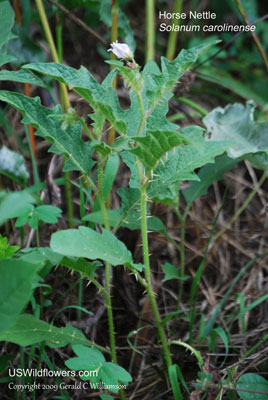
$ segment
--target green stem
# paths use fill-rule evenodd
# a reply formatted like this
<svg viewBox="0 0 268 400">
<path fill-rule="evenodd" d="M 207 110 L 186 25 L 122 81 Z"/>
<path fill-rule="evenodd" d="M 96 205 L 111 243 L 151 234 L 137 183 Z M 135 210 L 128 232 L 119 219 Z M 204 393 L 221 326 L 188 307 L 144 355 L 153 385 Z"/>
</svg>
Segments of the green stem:
<svg viewBox="0 0 268 400">
<path fill-rule="evenodd" d="M 105 299 L 106 300 L 107 312 L 109 331 L 110 338 L 111 358 L 113 363 L 117 364 L 116 348 L 114 328 L 113 315 L 111 296 L 111 272 L 110 274 L 111 267 L 110 263 L 106 262 L 105 265 L 105 290 L 106 294 Z M 105 229 L 110 231 L 110 227 L 109 222 L 107 211 L 103 194 L 103 184 L 104 162 L 99 159 L 98 170 L 98 196 L 103 218 L 104 222 Z M 121 395 L 122 398 L 122 392 Z"/>
<path fill-rule="evenodd" d="M 146 62 L 147 62 L 154 59 L 155 55 L 155 0 L 146 0 Z"/>
<path fill-rule="evenodd" d="M 141 93 L 137 93 L 139 92 L 136 93 L 139 105 L 139 107 L 141 114 L 141 120 L 138 131 L 137 136 L 141 136 L 144 127 L 146 123 L 146 116 Z"/>
<path fill-rule="evenodd" d="M 203 107 L 199 105 L 199 104 L 188 98 L 183 97 L 179 97 L 175 99 L 182 103 L 187 105 L 196 110 L 202 115 L 200 116 L 206 116 L 208 113 L 208 111 Z"/>
<path fill-rule="evenodd" d="M 201 369 L 204 363 L 204 361 L 200 352 L 193 347 L 187 343 L 183 342 L 180 340 L 173 340 L 169 342 L 169 345 L 176 345 L 181 346 L 185 348 L 191 352 L 196 358 L 198 362 L 198 364 L 200 368 Z"/>
<path fill-rule="evenodd" d="M 150 267 L 149 254 L 148 242 L 147 231 L 147 224 L 146 205 L 147 201 L 146 200 L 146 187 L 145 185 L 141 183 L 141 221 L 142 241 L 143 247 L 144 263 L 146 266 L 147 274 L 148 276 L 148 271 Z M 151 283 L 151 277 L 149 274 L 147 281 L 151 287 L 150 281 Z"/>
<path fill-rule="evenodd" d="M 263 49 L 260 41 L 256 33 L 252 31 L 250 31 L 256 46 L 259 53 L 265 65 L 267 72 L 268 70 L 268 60 L 265 53 L 264 49 Z M 240 0 L 235 0 L 236 4 L 243 19 L 246 24 L 250 25 L 250 21 L 249 21 L 246 13 Z"/>
<path fill-rule="evenodd" d="M 118 23 L 119 5 L 119 0 L 111 0 L 111 14 L 112 18 L 111 35 L 111 41 L 112 43 L 116 41 L 118 37 Z M 112 59 L 116 59 L 116 57 L 111 51 L 111 57 Z M 114 69 L 114 66 L 110 66 L 113 67 Z"/>
<path fill-rule="evenodd" d="M 146 186 L 143 182 L 142 165 L 138 160 L 138 167 L 140 179 L 141 206 L 141 230 L 142 236 L 143 254 L 145 267 L 144 269 L 145 277 L 147 282 L 147 286 L 146 290 L 150 301 L 156 324 L 159 336 L 163 347 L 164 359 L 167 369 L 172 365 L 172 360 L 170 351 L 167 342 L 163 326 L 162 325 L 161 317 L 158 309 L 156 300 L 152 285 L 150 265 L 149 254 L 148 240 L 147 231 L 147 220 L 146 209 L 147 201 Z"/>
<path fill-rule="evenodd" d="M 59 63 L 59 59 L 58 55 L 54 42 L 47 18 L 45 10 L 43 5 L 42 0 L 35 0 L 38 11 L 45 34 L 46 37 L 50 48 L 52 57 L 54 61 Z"/>
<path fill-rule="evenodd" d="M 62 29 L 63 25 L 62 22 L 62 18 L 59 12 L 57 10 L 56 15 L 56 34 L 57 50 L 60 63 L 64 62 L 63 61 L 63 50 L 62 33 Z"/>
<path fill-rule="evenodd" d="M 47 40 L 49 45 L 53 61 L 60 64 L 60 59 L 58 55 L 52 34 L 49 25 L 45 10 L 43 5 L 42 0 L 35 0 L 38 11 L 40 18 L 45 34 Z M 70 181 L 70 171 L 64 173 L 65 183 L 65 187 L 67 206 L 67 211 L 69 223 L 69 227 L 72 228 L 73 226 L 73 209 L 71 188 Z M 64 112 L 67 112 L 70 107 L 70 103 L 66 86 L 62 83 L 59 83 L 61 103 Z"/>
<path fill-rule="evenodd" d="M 177 37 L 178 35 L 178 31 L 171 31 L 169 35 L 167 49 L 166 57 L 170 60 L 172 60 L 174 57 L 175 52 L 176 48 Z M 176 13 L 181 13 L 182 10 L 183 0 L 175 0 L 174 8 L 173 12 Z M 180 20 L 178 20 L 175 18 L 173 18 L 171 24 L 177 24 L 177 26 L 180 22 Z"/>
<path fill-rule="evenodd" d="M 144 288 L 147 289 L 148 285 L 144 278 L 140 275 L 139 271 L 138 271 L 133 267 L 131 265 L 127 265 L 127 268 L 130 269 L 135 277 Z"/>
<path fill-rule="evenodd" d="M 168 119 L 168 121 L 172 122 L 176 122 L 176 121 L 184 119 L 186 117 L 184 113 L 180 112 L 175 114 L 174 114 L 170 116 L 166 119 Z"/>
<path fill-rule="evenodd" d="M 59 63 L 60 63 L 60 61 L 56 48 L 52 34 L 49 25 L 45 10 L 43 4 L 42 0 L 35 0 L 38 11 L 41 21 L 45 34 L 47 40 L 49 45 L 52 57 L 54 62 Z M 63 104 L 62 105 L 64 109 L 65 113 L 67 111 L 70 106 L 70 104 L 66 87 L 63 83 L 60 83 L 60 89 L 62 93 L 63 100 Z"/>
<path fill-rule="evenodd" d="M 80 279 L 78 286 L 78 306 L 81 307 L 82 307 L 83 295 L 83 279 Z M 80 319 L 81 321 L 82 313 L 81 309 L 77 309 L 77 318 L 78 322 Z"/>
<path fill-rule="evenodd" d="M 112 21 L 111 32 L 111 43 L 117 42 L 116 41 L 118 37 L 118 24 L 119 4 L 119 0 L 111 0 L 111 17 Z M 113 143 L 115 139 L 115 129 L 112 125 L 109 130 L 108 139 L 108 145 L 112 146 Z M 115 75 L 113 82 L 113 88 L 116 89 L 117 87 L 117 75 Z M 111 60 L 116 60 L 117 58 L 113 52 L 111 52 Z M 109 70 L 113 70 L 116 66 L 111 65 Z M 108 202 L 110 205 L 110 196 L 108 196 Z"/>
<path fill-rule="evenodd" d="M 104 163 L 99 157 L 98 172 L 98 196 L 101 209 L 104 222 L 105 229 L 109 230 L 110 232 L 110 227 L 107 210 L 105 204 L 105 202 L 103 194 L 103 181 L 104 167 Z"/>
<path fill-rule="evenodd" d="M 21 369 L 24 369 L 25 367 L 25 356 L 24 347 L 22 346 L 20 346 L 20 365 Z M 25 377 L 26 376 L 22 375 L 21 380 L 21 384 L 24 385 L 25 383 Z M 22 399 L 25 400 L 26 400 L 26 394 L 24 389 L 22 392 Z"/>
<path fill-rule="evenodd" d="M 103 296 L 105 299 L 106 302 L 107 298 L 108 295 L 104 287 L 94 278 L 92 278 L 91 276 L 87 278 L 96 286 L 99 291 Z"/>
<path fill-rule="evenodd" d="M 62 29 L 63 25 L 62 22 L 62 18 L 59 12 L 58 10 L 55 15 L 56 23 L 55 29 L 56 33 L 57 55 L 58 53 L 59 63 L 62 63 L 63 61 L 63 50 L 62 33 Z M 62 90 L 60 88 L 60 96 L 61 104 L 64 104 L 64 98 Z"/>
<path fill-rule="evenodd" d="M 111 293 L 110 274 L 110 270 L 111 266 L 110 263 L 106 262 L 105 265 L 105 287 L 106 291 L 108 294 L 106 298 L 107 313 L 108 319 L 109 332 L 110 338 L 111 358 L 113 363 L 117 364 L 116 347 L 115 338 L 114 327 L 113 314 L 111 296 L 110 291 Z"/>
<path fill-rule="evenodd" d="M 37 246 L 39 249 L 40 245 L 40 241 L 39 228 L 39 222 L 37 221 L 36 236 L 36 240 Z"/>
<path fill-rule="evenodd" d="M 39 291 L 40 305 L 40 318 L 41 320 L 43 315 L 44 301 L 44 297 L 42 287 L 39 287 Z M 40 248 L 40 241 L 39 226 L 39 222 L 37 218 L 36 238 L 37 247 Z"/>
<path fill-rule="evenodd" d="M 36 370 L 39 370 L 40 366 L 43 356 L 45 346 L 46 342 L 44 341 L 39 344 L 39 353 L 36 365 Z M 34 389 L 33 394 L 33 400 L 36 398 L 36 392 Z M 35 385 L 37 381 L 37 377 L 35 377 L 34 379 L 34 383 Z"/>
<path fill-rule="evenodd" d="M 73 228 L 74 224 L 73 223 L 73 209 L 72 196 L 70 178 L 70 172 L 68 171 L 67 170 L 64 174 L 65 187 L 65 191 L 67 207 L 68 223 L 70 228 Z"/>
<path fill-rule="evenodd" d="M 32 163 L 33 169 L 33 173 L 34 181 L 35 185 L 38 185 L 40 182 L 38 172 L 38 168 L 37 164 L 36 159 L 33 152 L 30 140 L 30 136 L 29 129 L 28 125 L 24 125 L 29 149 Z"/>
<path fill-rule="evenodd" d="M 172 364 L 172 360 L 170 350 L 166 338 L 164 329 L 162 325 L 161 317 L 158 309 L 156 300 L 152 285 L 150 265 L 149 254 L 148 240 L 147 223 L 147 195 L 146 191 L 147 187 L 147 179 L 144 181 L 143 169 L 142 164 L 138 159 L 137 161 L 137 167 L 139 176 L 140 184 L 141 213 L 141 231 L 142 237 L 143 255 L 145 267 L 144 270 L 145 278 L 147 285 L 145 286 L 147 294 L 148 295 L 154 316 L 158 332 L 159 337 L 162 344 L 163 350 L 163 354 L 164 364 L 166 364 L 167 370 Z M 138 136 L 140 136 L 146 123 L 146 114 L 143 103 L 141 93 L 136 93 L 138 99 L 140 111 L 142 116 L 140 124 L 138 131 Z M 154 2 L 147 1 L 147 13 L 148 11 L 149 2 L 154 16 Z"/>
<path fill-rule="evenodd" d="M 113 234 L 115 234 L 123 222 L 127 215 L 127 212 L 123 213 L 123 214 L 114 227 L 112 231 Z"/>
<path fill-rule="evenodd" d="M 83 120 L 85 119 L 79 116 L 75 117 L 80 121 L 83 127 L 83 128 L 90 139 L 91 140 L 93 141 L 96 140 L 96 139 L 90 131 L 86 124 L 85 120 Z"/>
</svg>

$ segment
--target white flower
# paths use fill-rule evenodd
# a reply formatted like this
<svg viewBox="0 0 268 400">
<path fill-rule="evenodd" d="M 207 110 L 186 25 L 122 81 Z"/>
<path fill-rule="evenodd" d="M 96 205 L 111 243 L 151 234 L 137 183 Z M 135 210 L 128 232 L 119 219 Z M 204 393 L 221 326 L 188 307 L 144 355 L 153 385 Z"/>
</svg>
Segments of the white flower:
<svg viewBox="0 0 268 400">
<path fill-rule="evenodd" d="M 133 59 L 133 53 L 127 44 L 123 43 L 118 43 L 117 39 L 116 42 L 111 43 L 111 48 L 107 52 L 112 51 L 115 56 L 120 59 Z"/>
</svg>

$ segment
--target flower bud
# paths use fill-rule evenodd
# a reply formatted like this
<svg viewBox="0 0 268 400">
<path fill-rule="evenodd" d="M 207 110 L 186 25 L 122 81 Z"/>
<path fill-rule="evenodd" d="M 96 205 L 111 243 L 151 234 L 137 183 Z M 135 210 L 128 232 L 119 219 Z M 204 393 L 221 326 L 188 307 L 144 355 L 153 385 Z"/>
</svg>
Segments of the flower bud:
<svg viewBox="0 0 268 400">
<path fill-rule="evenodd" d="M 120 59 L 133 59 L 133 53 L 132 51 L 127 44 L 123 43 L 118 43 L 118 41 L 111 43 L 111 47 L 108 51 L 108 52 L 112 51 L 115 56 Z"/>
</svg>

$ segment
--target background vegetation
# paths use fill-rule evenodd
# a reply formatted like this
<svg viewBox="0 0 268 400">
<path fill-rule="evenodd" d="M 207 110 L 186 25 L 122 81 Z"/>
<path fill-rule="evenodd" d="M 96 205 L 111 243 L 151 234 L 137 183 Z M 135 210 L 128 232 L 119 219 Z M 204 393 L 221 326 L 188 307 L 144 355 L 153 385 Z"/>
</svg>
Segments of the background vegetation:
<svg viewBox="0 0 268 400">
<path fill-rule="evenodd" d="M 267 88 L 268 8 L 266 3 L 257 0 L 195 1 L 68 0 L 0 0 L 0 136 L 2 146 L 0 150 L 0 282 L 1 397 L 9 399 L 82 399 L 86 398 L 169 399 L 268 399 L 267 363 L 267 231 L 268 93 Z M 255 33 L 159 32 L 159 11 L 187 13 L 191 10 L 216 12 L 216 21 L 195 20 L 199 24 L 256 24 Z M 126 390 L 88 390 L 75 386 L 84 381 L 97 382 L 93 377 L 63 377 L 9 376 L 17 368 L 88 371 L 98 369 L 100 379 L 107 384 L 126 384 Z M 136 60 L 115 61 L 115 54 L 106 52 L 117 39 L 128 44 Z M 182 22 L 167 20 L 166 24 L 179 23 L 189 25 L 194 22 L 188 19 Z M 22 386 L 22 391 L 10 390 L 9 383 Z M 68 69 L 49 62 L 72 67 Z M 77 71 L 82 64 L 87 70 Z"/>
</svg>

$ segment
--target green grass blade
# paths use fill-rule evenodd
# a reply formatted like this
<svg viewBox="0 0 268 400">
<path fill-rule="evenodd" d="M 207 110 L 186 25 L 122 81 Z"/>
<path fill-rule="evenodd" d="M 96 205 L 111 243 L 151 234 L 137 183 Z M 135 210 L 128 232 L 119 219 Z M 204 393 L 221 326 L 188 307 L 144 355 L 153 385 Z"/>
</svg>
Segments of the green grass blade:
<svg viewBox="0 0 268 400">
<path fill-rule="evenodd" d="M 172 388 L 173 393 L 174 397 L 175 400 L 183 400 L 183 399 L 180 387 L 178 381 L 178 366 L 176 365 L 171 365 L 168 370 L 169 377 Z"/>
</svg>

